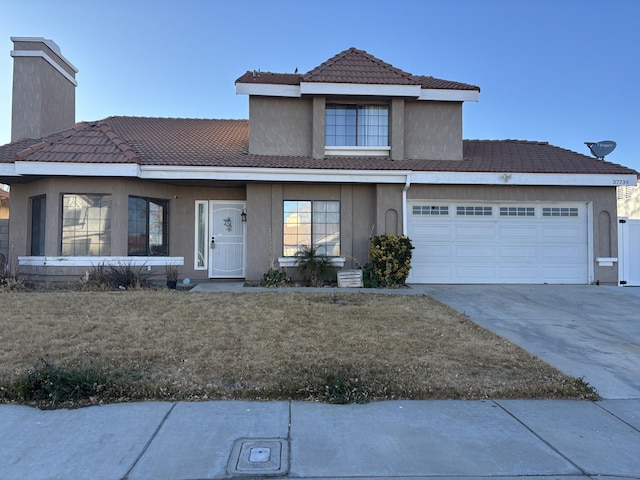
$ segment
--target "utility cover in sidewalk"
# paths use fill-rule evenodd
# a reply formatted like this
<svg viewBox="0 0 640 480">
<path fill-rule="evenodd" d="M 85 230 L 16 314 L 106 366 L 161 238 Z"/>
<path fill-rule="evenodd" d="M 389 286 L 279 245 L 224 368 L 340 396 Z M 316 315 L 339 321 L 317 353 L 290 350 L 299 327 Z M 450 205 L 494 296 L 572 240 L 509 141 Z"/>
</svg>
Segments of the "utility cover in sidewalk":
<svg viewBox="0 0 640 480">
<path fill-rule="evenodd" d="M 285 440 L 279 439 L 252 439 L 244 438 L 236 440 L 230 457 L 227 470 L 229 474 L 250 475 L 284 475 L 288 470 L 288 445 Z"/>
</svg>

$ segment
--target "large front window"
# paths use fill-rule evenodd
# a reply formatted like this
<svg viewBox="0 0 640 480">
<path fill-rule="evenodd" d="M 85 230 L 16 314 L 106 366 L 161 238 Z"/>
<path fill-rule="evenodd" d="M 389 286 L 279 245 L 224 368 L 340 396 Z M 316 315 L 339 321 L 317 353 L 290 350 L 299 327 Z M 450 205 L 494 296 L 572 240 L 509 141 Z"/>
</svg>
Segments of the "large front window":
<svg viewBox="0 0 640 480">
<path fill-rule="evenodd" d="M 99 256 L 111 254 L 111 215 L 112 199 L 110 194 L 62 194 L 62 231 L 61 254 L 65 256 Z"/>
<path fill-rule="evenodd" d="M 293 256 L 304 247 L 312 247 L 317 248 L 318 253 L 331 256 L 340 256 L 340 201 L 284 201 L 283 252 L 285 257 Z"/>
<path fill-rule="evenodd" d="M 128 255 L 135 256 L 168 255 L 168 201 L 164 200 L 152 199 L 130 196 L 128 204 Z"/>
<path fill-rule="evenodd" d="M 326 108 L 325 139 L 325 146 L 389 146 L 389 141 L 389 110 L 387 105 L 328 104 Z"/>
</svg>

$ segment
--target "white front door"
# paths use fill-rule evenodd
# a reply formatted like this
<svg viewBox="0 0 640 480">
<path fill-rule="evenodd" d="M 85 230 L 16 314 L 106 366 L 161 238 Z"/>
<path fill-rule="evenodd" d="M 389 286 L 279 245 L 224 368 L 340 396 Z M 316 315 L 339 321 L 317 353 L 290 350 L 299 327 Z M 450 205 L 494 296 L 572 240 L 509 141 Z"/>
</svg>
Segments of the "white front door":
<svg viewBox="0 0 640 480">
<path fill-rule="evenodd" d="M 210 250 L 209 261 L 209 278 L 245 278 L 245 235 L 246 223 L 242 221 L 242 213 L 246 207 L 245 202 L 237 201 L 222 201 L 214 200 L 210 202 L 209 237 L 209 246 Z"/>
</svg>

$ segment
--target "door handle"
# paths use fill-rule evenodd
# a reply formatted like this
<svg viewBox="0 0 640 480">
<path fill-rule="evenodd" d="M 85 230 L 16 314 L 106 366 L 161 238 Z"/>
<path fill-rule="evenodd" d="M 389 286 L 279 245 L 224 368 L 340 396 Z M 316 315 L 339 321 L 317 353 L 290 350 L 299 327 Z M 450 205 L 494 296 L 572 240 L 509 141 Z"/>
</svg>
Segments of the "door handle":
<svg viewBox="0 0 640 480">
<path fill-rule="evenodd" d="M 213 249 L 215 248 L 215 239 L 213 235 L 211 238 L 211 242 L 210 246 L 212 250 Z"/>
</svg>

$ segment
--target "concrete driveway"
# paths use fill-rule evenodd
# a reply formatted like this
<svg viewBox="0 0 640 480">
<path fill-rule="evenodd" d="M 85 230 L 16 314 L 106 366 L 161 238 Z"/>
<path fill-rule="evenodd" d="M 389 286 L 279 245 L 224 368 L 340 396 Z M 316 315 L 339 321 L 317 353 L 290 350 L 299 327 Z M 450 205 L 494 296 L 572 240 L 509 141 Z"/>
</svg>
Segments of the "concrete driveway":
<svg viewBox="0 0 640 480">
<path fill-rule="evenodd" d="M 569 375 L 580 377 L 596 388 L 601 396 L 607 399 L 640 398 L 640 288 L 624 287 L 547 285 L 410 285 L 413 289 L 421 291 L 467 315 L 476 323 L 505 337 Z"/>
</svg>

